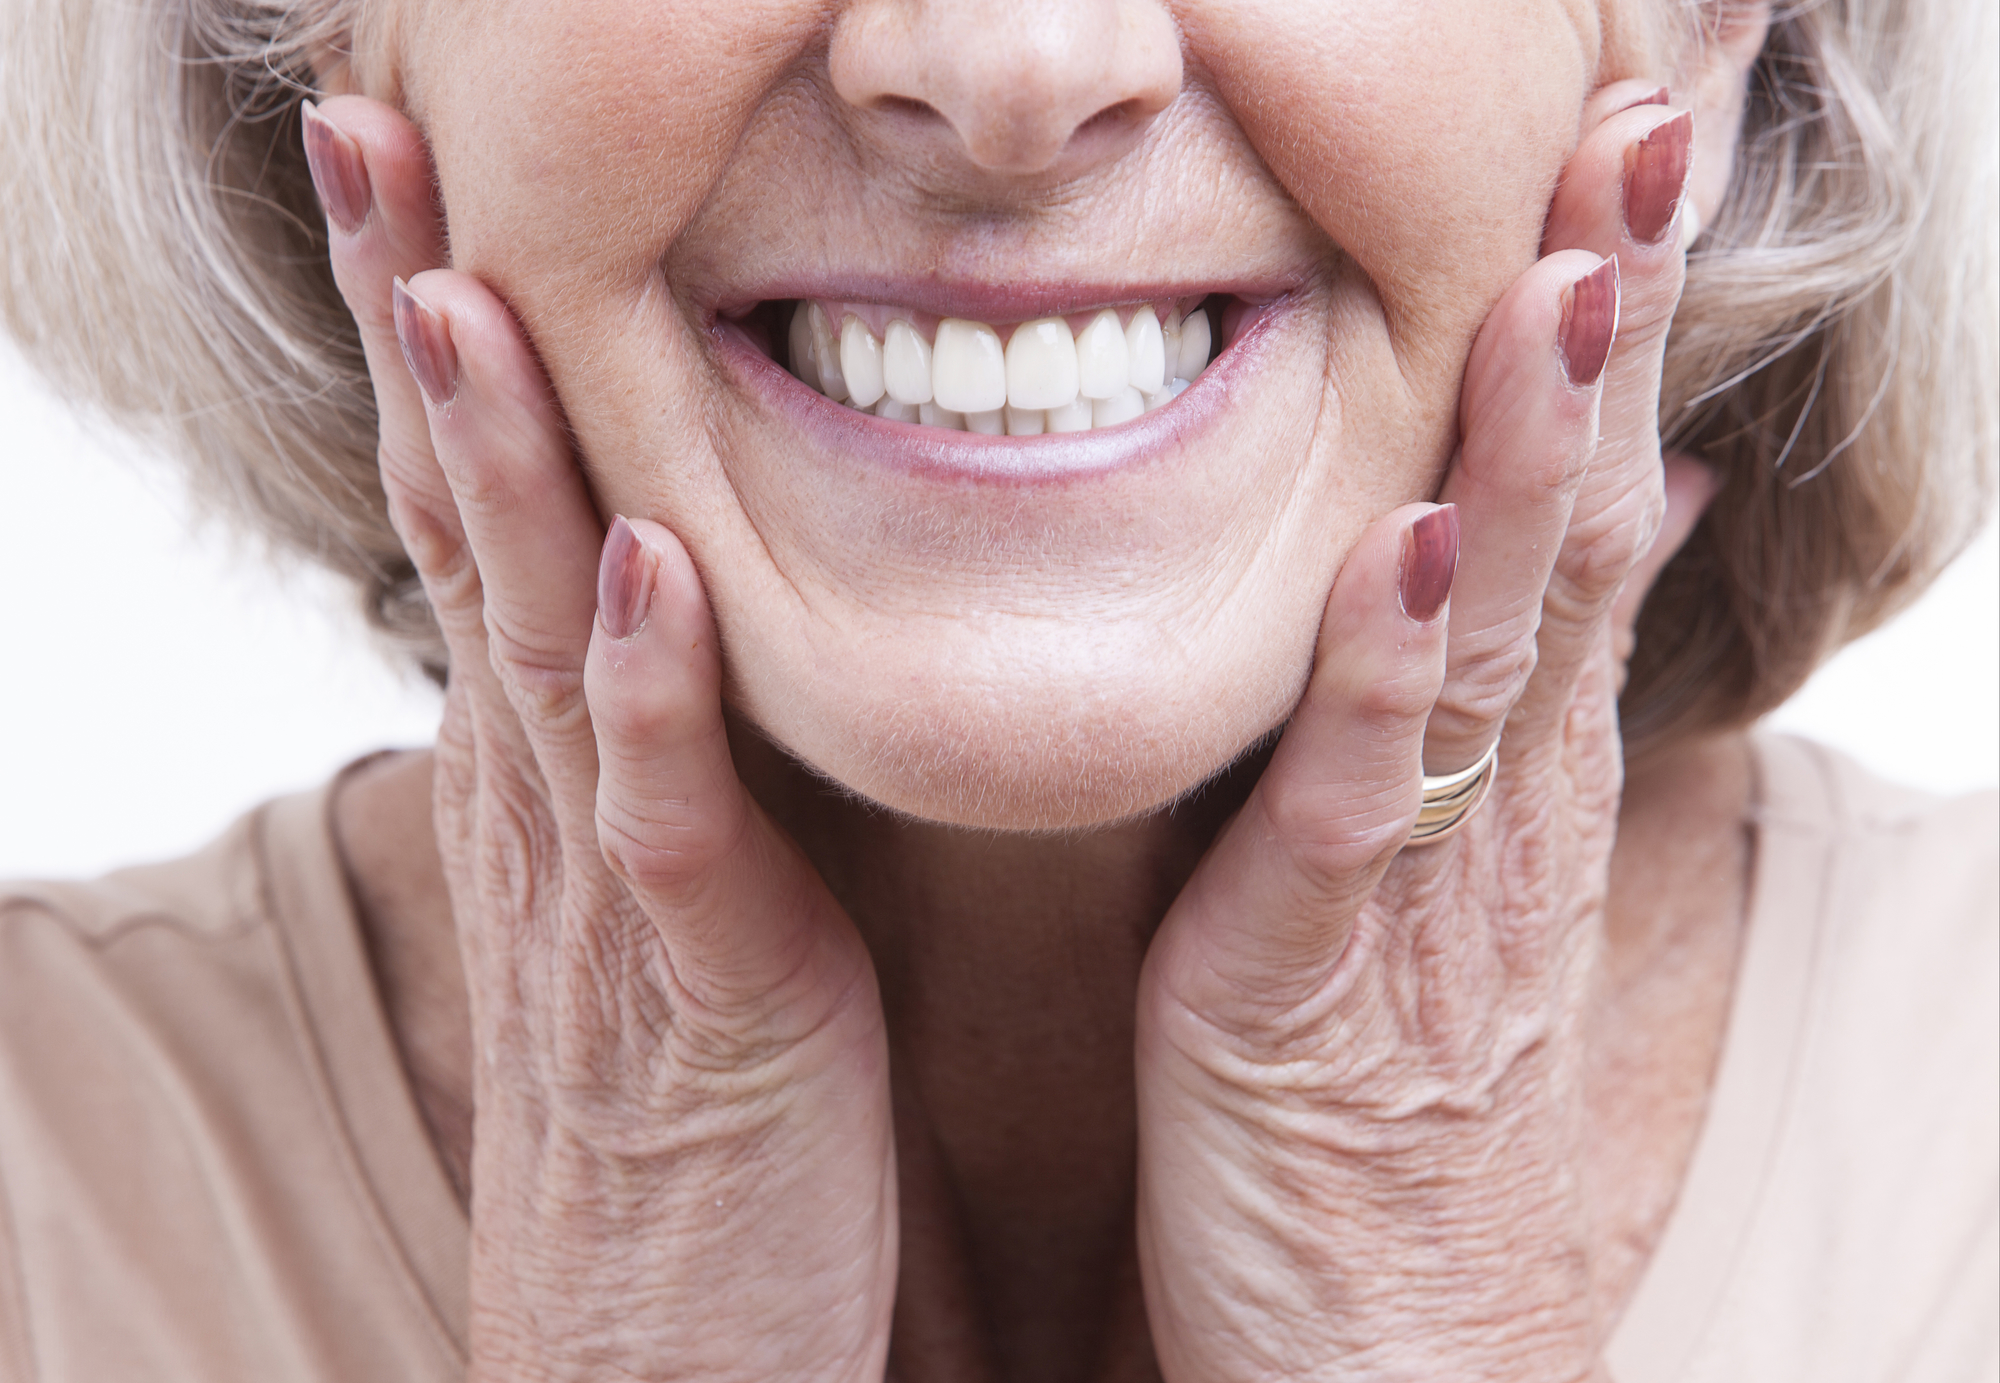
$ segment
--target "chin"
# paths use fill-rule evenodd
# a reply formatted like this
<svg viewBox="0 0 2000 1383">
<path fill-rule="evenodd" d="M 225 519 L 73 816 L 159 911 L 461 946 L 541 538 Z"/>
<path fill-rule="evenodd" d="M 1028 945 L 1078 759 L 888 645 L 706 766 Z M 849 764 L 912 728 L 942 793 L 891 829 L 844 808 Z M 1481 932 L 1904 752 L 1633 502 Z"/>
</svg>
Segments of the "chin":
<svg viewBox="0 0 2000 1383">
<path fill-rule="evenodd" d="M 964 828 L 1014 832 L 1079 831 L 1160 811 L 1202 785 L 1283 722 L 1296 704 L 1309 669 L 1312 637 L 1230 641 L 1192 662 L 1186 645 L 1157 629 L 992 629 L 977 622 L 948 631 L 923 629 L 821 650 L 809 676 L 787 675 L 781 666 L 738 666 L 731 699 L 752 724 L 810 770 L 862 799 L 913 819 Z"/>
</svg>

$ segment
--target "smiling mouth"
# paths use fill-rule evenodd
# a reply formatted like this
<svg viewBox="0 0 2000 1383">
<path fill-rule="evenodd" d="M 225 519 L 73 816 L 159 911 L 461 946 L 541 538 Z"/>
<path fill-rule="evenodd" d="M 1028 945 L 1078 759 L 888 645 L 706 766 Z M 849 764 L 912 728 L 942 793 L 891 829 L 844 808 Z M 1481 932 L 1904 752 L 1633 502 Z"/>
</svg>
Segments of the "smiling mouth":
<svg viewBox="0 0 2000 1383">
<path fill-rule="evenodd" d="M 1238 328 L 1248 304 L 1230 295 L 1220 293 L 1112 307 L 999 325 L 865 302 L 806 299 L 767 301 L 756 311 L 766 352 L 821 396 L 885 420 L 935 429 L 1017 437 L 1099 430 L 1117 426 L 1168 405 L 1207 368 Z"/>
</svg>

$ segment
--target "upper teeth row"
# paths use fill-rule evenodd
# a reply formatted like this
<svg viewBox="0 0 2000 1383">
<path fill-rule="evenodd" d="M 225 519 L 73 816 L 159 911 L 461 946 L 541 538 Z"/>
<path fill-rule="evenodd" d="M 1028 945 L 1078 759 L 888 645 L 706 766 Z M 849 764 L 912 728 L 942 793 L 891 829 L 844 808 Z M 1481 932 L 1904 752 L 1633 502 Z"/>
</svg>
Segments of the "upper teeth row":
<svg viewBox="0 0 2000 1383">
<path fill-rule="evenodd" d="M 1005 346 L 993 326 L 949 317 L 939 322 L 931 341 L 905 318 L 891 318 L 881 338 L 854 312 L 844 312 L 837 332 L 827 307 L 818 301 L 801 301 L 789 327 L 790 364 L 799 378 L 829 397 L 886 418 L 993 434 L 1029 435 L 1113 426 L 1169 402 L 1207 367 L 1212 334 L 1207 313 L 1199 308 L 1184 318 L 1172 308 L 1163 324 L 1151 305 L 1139 307 L 1122 327 L 1116 310 L 1104 309 L 1075 334 L 1062 316 L 1039 319 L 1016 326 Z"/>
</svg>

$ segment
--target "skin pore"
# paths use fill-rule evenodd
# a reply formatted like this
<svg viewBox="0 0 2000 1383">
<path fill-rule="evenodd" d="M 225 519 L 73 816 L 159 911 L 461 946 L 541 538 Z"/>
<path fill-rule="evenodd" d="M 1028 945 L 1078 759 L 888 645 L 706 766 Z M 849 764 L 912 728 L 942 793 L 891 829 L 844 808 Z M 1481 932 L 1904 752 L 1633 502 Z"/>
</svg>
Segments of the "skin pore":
<svg viewBox="0 0 2000 1383">
<path fill-rule="evenodd" d="M 913 1377 L 1149 1378 L 1152 1372 L 1134 1248 L 1133 993 L 1159 919 L 1264 764 L 1258 743 L 1298 701 L 1332 577 L 1368 521 L 1435 488 L 1454 447 L 1458 386 L 1479 324 L 1538 250 L 1544 216 L 1589 93 L 1615 78 L 1658 76 L 1728 117 L 1740 64 L 1726 44 L 1697 61 L 1656 3 L 1453 5 L 1444 16 L 1381 0 L 1357 5 L 1205 4 L 1053 7 L 998 17 L 993 7 L 855 3 L 830 26 L 812 6 L 630 7 L 594 0 L 573 6 L 413 7 L 328 84 L 401 100 L 430 138 L 457 266 L 486 279 L 526 323 L 575 436 L 600 509 L 656 518 L 689 547 L 724 635 L 736 771 L 812 862 L 869 943 L 889 1026 L 903 1213 L 895 1356 Z M 722 322 L 758 301 L 827 294 L 1008 322 L 1192 289 L 1238 294 L 1266 311 L 1261 334 L 1145 462 L 1010 490 L 847 463 L 835 433 L 780 394 Z M 1748 750 L 1728 736 L 1629 767 L 1588 1032 L 1595 1289 L 1612 1315 L 1635 1283 L 1679 1188 L 1720 1047 L 1748 877 Z M 464 1194 L 472 1161 L 470 1020 L 432 823 L 429 756 L 373 761 L 342 783 L 335 823 L 388 1015 L 440 1153 Z M 1658 557 L 1685 537 L 1699 502 L 1671 512 Z M 1452 768 L 1473 753 L 1434 743 Z"/>
</svg>

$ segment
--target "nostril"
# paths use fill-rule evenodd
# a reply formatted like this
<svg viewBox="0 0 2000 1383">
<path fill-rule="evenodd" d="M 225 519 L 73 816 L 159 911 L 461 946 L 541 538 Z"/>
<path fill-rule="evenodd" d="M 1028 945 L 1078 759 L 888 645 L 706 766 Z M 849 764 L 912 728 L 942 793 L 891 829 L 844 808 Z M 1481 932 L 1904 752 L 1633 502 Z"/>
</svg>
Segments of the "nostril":
<svg viewBox="0 0 2000 1383">
<path fill-rule="evenodd" d="M 877 110 L 924 120 L 942 120 L 943 116 L 935 107 L 920 99 L 894 94 L 885 94 L 877 98 L 875 104 Z"/>
<path fill-rule="evenodd" d="M 1134 100 L 1126 100 L 1108 106 L 1091 117 L 1078 127 L 1077 134 L 1083 135 L 1105 133 L 1122 129 L 1138 122 L 1145 114 L 1141 102 Z"/>
</svg>

